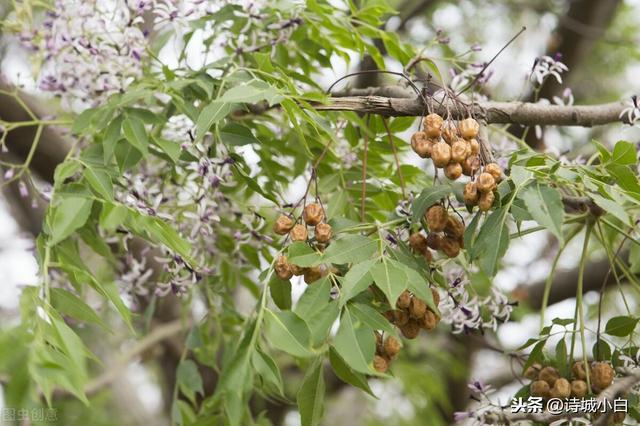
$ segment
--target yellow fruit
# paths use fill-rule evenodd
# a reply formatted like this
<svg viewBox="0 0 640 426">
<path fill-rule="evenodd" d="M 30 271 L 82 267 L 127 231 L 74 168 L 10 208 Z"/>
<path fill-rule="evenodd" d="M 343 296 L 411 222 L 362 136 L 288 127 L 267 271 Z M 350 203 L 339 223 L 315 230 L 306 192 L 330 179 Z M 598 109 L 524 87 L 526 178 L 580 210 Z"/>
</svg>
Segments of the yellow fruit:
<svg viewBox="0 0 640 426">
<path fill-rule="evenodd" d="M 325 243 L 329 241 L 332 237 L 332 228 L 329 224 L 325 223 L 319 223 L 315 228 L 314 233 L 316 241 L 320 243 Z"/>
<path fill-rule="evenodd" d="M 542 366 L 538 363 L 534 363 L 526 369 L 524 373 L 524 377 L 530 380 L 536 380 L 538 377 L 539 371 L 541 370 Z"/>
<path fill-rule="evenodd" d="M 494 203 L 495 199 L 495 195 L 491 192 L 486 192 L 488 193 L 483 193 L 481 194 L 478 202 L 478 206 L 480 210 L 484 212 L 489 211 L 492 207 Z"/>
<path fill-rule="evenodd" d="M 451 147 L 443 142 L 438 142 L 432 146 L 431 151 L 431 157 L 436 167 L 445 167 L 450 162 L 451 158 Z"/>
<path fill-rule="evenodd" d="M 467 142 L 469 142 L 470 152 L 471 155 L 478 155 L 480 151 L 480 146 L 479 142 L 475 139 L 472 139 Z"/>
<path fill-rule="evenodd" d="M 449 179 L 452 180 L 457 180 L 462 174 L 462 167 L 459 163 L 455 162 L 450 162 L 446 167 L 444 171 L 445 176 Z"/>
<path fill-rule="evenodd" d="M 530 393 L 532 396 L 545 398 L 549 397 L 550 385 L 545 381 L 541 380 L 537 380 L 532 382 L 530 386 Z"/>
<path fill-rule="evenodd" d="M 573 364 L 572 369 L 573 375 L 578 379 L 582 380 L 586 380 L 587 375 L 584 361 L 578 361 Z"/>
<path fill-rule="evenodd" d="M 571 395 L 571 386 L 568 380 L 564 378 L 560 378 L 556 380 L 554 385 L 549 394 L 551 398 L 558 398 L 562 399 L 567 398 Z"/>
<path fill-rule="evenodd" d="M 306 241 L 308 237 L 308 234 L 306 226 L 301 224 L 297 224 L 291 229 L 290 234 L 290 236 L 293 242 L 294 241 Z"/>
<path fill-rule="evenodd" d="M 471 149 L 468 143 L 463 140 L 456 140 L 451 146 L 451 160 L 457 163 L 462 163 L 471 153 Z"/>
<path fill-rule="evenodd" d="M 288 233 L 292 229 L 293 225 L 292 219 L 284 215 L 280 215 L 276 221 L 273 226 L 273 230 L 276 234 L 280 235 L 284 235 Z"/>
<path fill-rule="evenodd" d="M 493 176 L 489 173 L 483 171 L 478 177 L 476 181 L 476 186 L 479 191 L 485 193 L 495 190 L 496 182 Z"/>
<path fill-rule="evenodd" d="M 459 139 L 459 133 L 457 128 L 453 122 L 447 122 L 443 124 L 442 133 L 442 137 L 446 143 L 451 144 Z"/>
<path fill-rule="evenodd" d="M 471 155 L 466 158 L 462 164 L 463 172 L 466 176 L 471 176 L 475 174 L 479 170 L 480 166 L 480 158 L 476 155 Z"/>
<path fill-rule="evenodd" d="M 476 205 L 479 199 L 480 195 L 474 182 L 468 182 L 465 186 L 463 191 L 463 195 L 464 199 L 466 205 L 472 206 Z"/>
<path fill-rule="evenodd" d="M 573 397 L 580 398 L 584 398 L 587 394 L 587 383 L 583 380 L 573 380 L 571 383 L 571 394 Z"/>
<path fill-rule="evenodd" d="M 560 377 L 559 373 L 558 372 L 555 368 L 548 366 L 542 369 L 539 374 L 538 377 L 539 380 L 542 380 L 548 383 L 550 387 L 553 387 L 555 383 Z"/>
<path fill-rule="evenodd" d="M 412 135 L 411 140 L 411 146 L 415 153 L 419 155 L 422 158 L 429 158 L 431 154 L 431 151 L 433 143 L 427 139 L 427 135 L 423 132 L 417 132 Z"/>
<path fill-rule="evenodd" d="M 469 140 L 474 138 L 478 135 L 480 127 L 478 122 L 472 118 L 468 118 L 461 121 L 459 125 L 460 133 L 462 137 Z"/>
<path fill-rule="evenodd" d="M 494 178 L 495 182 L 498 183 L 502 180 L 502 176 L 503 172 L 501 167 L 498 164 L 494 163 L 490 163 L 485 166 L 484 172 L 491 174 Z"/>
<path fill-rule="evenodd" d="M 597 362 L 591 365 L 591 373 L 590 377 L 592 390 L 597 393 L 598 393 L 605 389 L 612 384 L 614 376 L 614 371 L 611 365 L 605 362 Z"/>
<path fill-rule="evenodd" d="M 426 116 L 423 121 L 423 127 L 426 134 L 430 137 L 440 137 L 443 124 L 444 120 L 440 115 L 432 113 Z"/>
</svg>

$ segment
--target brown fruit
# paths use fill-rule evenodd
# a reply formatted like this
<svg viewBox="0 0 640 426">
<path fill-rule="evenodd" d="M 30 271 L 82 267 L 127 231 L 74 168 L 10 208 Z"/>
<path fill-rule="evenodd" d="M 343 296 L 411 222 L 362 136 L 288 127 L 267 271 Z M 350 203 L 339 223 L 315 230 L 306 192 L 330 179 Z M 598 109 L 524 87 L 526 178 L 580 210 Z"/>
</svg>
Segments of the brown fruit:
<svg viewBox="0 0 640 426">
<path fill-rule="evenodd" d="M 303 275 L 305 271 L 305 268 L 299 266 L 291 263 L 289 265 L 293 275 L 298 276 Z"/>
<path fill-rule="evenodd" d="M 389 365 L 389 363 L 384 357 L 377 355 L 375 355 L 373 361 L 373 366 L 375 370 L 381 373 L 385 373 L 388 369 Z"/>
<path fill-rule="evenodd" d="M 530 393 L 532 396 L 546 398 L 549 396 L 550 386 L 546 381 L 541 380 L 537 380 L 532 382 L 530 386 Z"/>
<path fill-rule="evenodd" d="M 423 132 L 417 132 L 412 135 L 411 140 L 411 146 L 414 151 L 422 158 L 426 158 L 430 157 L 433 143 L 427 139 L 427 135 Z"/>
<path fill-rule="evenodd" d="M 605 362 L 597 362 L 592 364 L 590 377 L 592 390 L 597 393 L 601 392 L 603 390 L 612 384 L 614 376 L 614 371 L 611 365 Z"/>
<path fill-rule="evenodd" d="M 451 144 L 459 139 L 459 133 L 457 128 L 453 122 L 447 122 L 443 124 L 442 131 L 442 137 L 446 143 Z"/>
<path fill-rule="evenodd" d="M 428 247 L 434 250 L 439 250 L 441 246 L 442 239 L 442 235 L 434 232 L 432 232 L 427 235 L 427 243 Z"/>
<path fill-rule="evenodd" d="M 293 242 L 294 241 L 306 241 L 308 237 L 308 234 L 306 226 L 302 224 L 297 224 L 291 229 L 290 233 L 290 236 Z"/>
<path fill-rule="evenodd" d="M 488 192 L 486 193 L 482 193 L 480 196 L 478 203 L 479 209 L 484 212 L 489 211 L 493 205 L 495 200 L 495 196 L 492 192 Z"/>
<path fill-rule="evenodd" d="M 414 252 L 418 254 L 424 254 L 427 250 L 428 246 L 427 245 L 427 240 L 425 236 L 419 233 L 413 233 L 409 238 L 409 245 Z"/>
<path fill-rule="evenodd" d="M 430 207 L 427 211 L 425 215 L 425 219 L 429 228 L 433 232 L 439 232 L 443 231 L 447 223 L 448 214 L 446 209 L 442 205 L 437 204 Z"/>
<path fill-rule="evenodd" d="M 418 323 L 420 327 L 428 331 L 433 329 L 437 326 L 438 320 L 437 316 L 432 312 L 432 311 L 428 310 L 424 313 L 426 314 L 418 320 Z"/>
<path fill-rule="evenodd" d="M 550 391 L 550 398 L 557 398 L 561 399 L 568 398 L 571 394 L 571 386 L 568 380 L 564 378 L 560 378 L 555 381 L 554 387 Z"/>
<path fill-rule="evenodd" d="M 452 180 L 457 180 L 462 174 L 462 167 L 459 163 L 455 162 L 450 162 L 446 167 L 444 171 L 445 176 L 449 179 Z"/>
<path fill-rule="evenodd" d="M 423 126 L 424 130 L 429 137 L 438 137 L 440 136 L 444 120 L 440 115 L 432 113 L 426 116 L 423 121 Z"/>
<path fill-rule="evenodd" d="M 403 310 L 397 309 L 393 311 L 393 322 L 396 326 L 401 327 L 407 324 L 409 320 L 409 316 L 407 312 Z"/>
<path fill-rule="evenodd" d="M 573 380 L 571 383 L 571 394 L 573 397 L 580 398 L 584 398 L 587 394 L 587 383 L 583 380 Z"/>
<path fill-rule="evenodd" d="M 498 164 L 494 163 L 490 163 L 485 166 L 484 171 L 487 173 L 491 174 L 494 178 L 495 182 L 498 183 L 502 180 L 502 176 L 503 172 L 501 167 Z"/>
<path fill-rule="evenodd" d="M 306 284 L 311 284 L 322 278 L 323 273 L 320 267 L 310 267 L 305 269 L 304 276 L 304 280 Z"/>
<path fill-rule="evenodd" d="M 423 254 L 423 256 L 426 262 L 429 263 L 433 260 L 433 256 L 431 252 L 427 249 Z"/>
<path fill-rule="evenodd" d="M 451 160 L 458 163 L 462 163 L 471 153 L 471 149 L 467 142 L 460 139 L 456 141 L 451 145 Z"/>
<path fill-rule="evenodd" d="M 405 290 L 401 294 L 398 298 L 396 302 L 396 307 L 399 309 L 408 309 L 411 303 L 411 296 L 409 292 Z"/>
<path fill-rule="evenodd" d="M 476 181 L 476 186 L 478 190 L 483 193 L 489 192 L 495 190 L 496 182 L 493 176 L 489 173 L 483 171 L 478 177 Z"/>
<path fill-rule="evenodd" d="M 396 356 L 400 351 L 401 349 L 401 345 L 399 341 L 394 337 L 392 336 L 388 336 L 384 343 L 384 352 L 388 357 L 392 358 Z"/>
<path fill-rule="evenodd" d="M 452 215 L 448 216 L 446 225 L 444 231 L 446 236 L 452 237 L 458 239 L 463 237 L 465 231 L 465 227 L 461 221 Z"/>
<path fill-rule="evenodd" d="M 480 146 L 479 142 L 475 139 L 472 139 L 468 141 L 469 143 L 470 151 L 470 155 L 478 155 L 480 151 Z"/>
<path fill-rule="evenodd" d="M 535 363 L 530 366 L 524 371 L 524 377 L 530 380 L 537 380 L 539 372 L 542 367 L 539 363 Z"/>
<path fill-rule="evenodd" d="M 383 337 L 381 333 L 377 331 L 374 331 L 374 335 L 376 340 L 376 351 L 380 354 L 382 353 Z"/>
<path fill-rule="evenodd" d="M 463 195 L 464 199 L 466 205 L 471 206 L 476 205 L 479 199 L 480 195 L 474 182 L 468 182 L 465 186 L 463 191 Z"/>
<path fill-rule="evenodd" d="M 427 307 L 424 301 L 414 296 L 411 300 L 409 309 L 409 313 L 410 317 L 414 319 L 418 319 L 423 317 L 427 311 Z"/>
<path fill-rule="evenodd" d="M 456 238 L 444 237 L 441 246 L 441 250 L 450 258 L 457 257 L 461 249 L 459 240 Z"/>
<path fill-rule="evenodd" d="M 323 209 L 321 205 L 317 203 L 311 203 L 304 208 L 303 215 L 304 220 L 307 225 L 311 226 L 315 226 L 319 224 L 324 218 L 324 213 Z"/>
<path fill-rule="evenodd" d="M 624 422 L 627 413 L 623 411 L 616 411 L 618 412 L 614 412 L 612 419 L 614 424 L 619 424 Z"/>
<path fill-rule="evenodd" d="M 472 118 L 463 119 L 459 124 L 460 133 L 462 137 L 469 140 L 474 138 L 478 135 L 480 127 L 478 122 Z"/>
<path fill-rule="evenodd" d="M 293 275 L 290 265 L 287 260 L 286 256 L 280 256 L 277 261 L 274 268 L 279 278 L 283 280 L 289 280 Z"/>
<path fill-rule="evenodd" d="M 409 320 L 407 323 L 399 327 L 404 337 L 408 339 L 413 339 L 417 337 L 420 331 L 420 325 L 414 320 Z"/>
<path fill-rule="evenodd" d="M 321 243 L 325 243 L 329 241 L 332 237 L 332 228 L 329 224 L 325 223 L 319 223 L 315 228 L 314 233 L 316 241 Z"/>
<path fill-rule="evenodd" d="M 451 147 L 443 142 L 438 142 L 432 146 L 431 153 L 431 157 L 436 167 L 445 167 L 450 162 L 451 158 Z"/>
<path fill-rule="evenodd" d="M 433 301 L 435 306 L 438 307 L 440 300 L 440 296 L 438 292 L 435 288 L 431 288 L 431 290 Z"/>
<path fill-rule="evenodd" d="M 469 155 L 466 159 L 462 164 L 463 172 L 466 176 L 471 176 L 475 174 L 479 170 L 480 166 L 480 158 L 476 155 Z"/>
<path fill-rule="evenodd" d="M 572 369 L 573 374 L 575 378 L 582 380 L 586 380 L 587 375 L 584 361 L 578 361 L 573 364 Z"/>
<path fill-rule="evenodd" d="M 560 377 L 558 371 L 552 367 L 548 366 L 539 371 L 538 380 L 542 380 L 548 383 L 550 387 L 553 387 L 555 383 Z"/>
<path fill-rule="evenodd" d="M 288 233 L 292 229 L 293 225 L 292 219 L 284 215 L 280 215 L 276 221 L 273 226 L 273 230 L 276 234 L 280 235 L 284 235 Z"/>
</svg>

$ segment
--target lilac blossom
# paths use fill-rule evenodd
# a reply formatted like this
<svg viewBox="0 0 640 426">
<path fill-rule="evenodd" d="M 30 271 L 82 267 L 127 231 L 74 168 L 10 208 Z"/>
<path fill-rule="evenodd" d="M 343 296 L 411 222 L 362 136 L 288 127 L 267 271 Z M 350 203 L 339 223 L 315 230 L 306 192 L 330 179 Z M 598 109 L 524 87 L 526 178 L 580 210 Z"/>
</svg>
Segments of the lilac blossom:
<svg viewBox="0 0 640 426">
<path fill-rule="evenodd" d="M 637 96 L 635 94 L 627 103 L 628 106 L 622 111 L 619 117 L 622 120 L 626 123 L 631 125 L 635 125 L 640 119 L 640 104 Z"/>
<path fill-rule="evenodd" d="M 556 54 L 555 58 L 544 55 L 536 59 L 531 74 L 531 79 L 537 86 L 541 86 L 546 80 L 550 76 L 556 79 L 558 83 L 562 84 L 562 73 L 568 71 L 568 67 L 563 63 L 561 61 L 561 56 Z"/>
</svg>

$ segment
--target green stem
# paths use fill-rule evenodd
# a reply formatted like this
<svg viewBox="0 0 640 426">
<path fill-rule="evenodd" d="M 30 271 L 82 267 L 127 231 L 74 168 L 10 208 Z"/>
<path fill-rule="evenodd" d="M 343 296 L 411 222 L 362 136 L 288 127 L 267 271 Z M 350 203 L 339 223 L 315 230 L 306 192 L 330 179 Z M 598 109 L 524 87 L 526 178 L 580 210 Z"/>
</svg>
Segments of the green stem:
<svg viewBox="0 0 640 426">
<path fill-rule="evenodd" d="M 586 228 L 581 259 L 579 267 L 579 273 L 578 277 L 576 302 L 580 321 L 580 331 L 583 355 L 583 361 L 585 366 L 588 366 L 587 351 L 585 333 L 583 299 L 583 293 L 584 271 L 588 254 L 588 246 L 590 235 L 593 225 L 594 224 L 589 223 Z M 590 380 L 589 369 L 585 367 L 586 373 L 587 389 L 591 389 Z"/>
</svg>

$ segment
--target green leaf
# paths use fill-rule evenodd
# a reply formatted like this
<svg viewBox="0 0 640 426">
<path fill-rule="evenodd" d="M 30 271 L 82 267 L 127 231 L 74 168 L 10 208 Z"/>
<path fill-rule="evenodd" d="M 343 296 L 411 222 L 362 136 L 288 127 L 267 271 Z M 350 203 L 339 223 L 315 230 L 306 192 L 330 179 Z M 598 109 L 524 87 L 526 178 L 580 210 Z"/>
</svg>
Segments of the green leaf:
<svg viewBox="0 0 640 426">
<path fill-rule="evenodd" d="M 317 252 L 313 249 L 306 243 L 297 241 L 291 244 L 288 248 L 288 262 L 303 267 L 307 267 L 314 266 L 320 263 L 321 258 L 321 254 Z"/>
<path fill-rule="evenodd" d="M 96 312 L 83 301 L 72 293 L 66 290 L 59 288 L 50 288 L 51 304 L 57 311 L 63 314 L 74 318 L 78 320 L 96 324 L 106 329 L 109 329 L 105 322 L 96 314 Z"/>
<path fill-rule="evenodd" d="M 406 282 L 407 277 L 403 268 L 399 267 L 397 263 L 388 259 L 382 259 L 371 268 L 370 273 L 374 280 L 377 287 L 385 294 L 390 305 L 394 306 L 400 294 L 405 290 L 408 283 Z"/>
<path fill-rule="evenodd" d="M 393 335 L 397 334 L 394 328 L 386 318 L 370 305 L 362 303 L 350 303 L 349 308 L 350 312 L 360 321 L 368 327 L 374 330 L 382 330 L 387 333 Z"/>
<path fill-rule="evenodd" d="M 375 260 L 371 259 L 353 265 L 345 275 L 343 280 L 340 301 L 341 305 L 343 305 L 352 298 L 368 288 L 372 284 L 373 280 L 370 271 L 373 266 L 376 262 Z"/>
<path fill-rule="evenodd" d="M 105 131 L 104 136 L 102 142 L 103 152 L 103 156 L 104 164 L 110 164 L 112 158 L 114 154 L 115 147 L 117 143 L 121 138 L 121 128 L 123 120 L 123 116 L 119 115 L 113 120 L 109 124 Z"/>
<path fill-rule="evenodd" d="M 564 242 L 562 231 L 562 226 L 564 219 L 564 208 L 560 194 L 556 189 L 538 183 L 528 187 L 520 194 L 520 198 L 525 202 L 527 209 L 535 221 L 546 228 L 557 237 L 562 246 Z"/>
<path fill-rule="evenodd" d="M 259 349 L 253 353 L 251 362 L 254 368 L 263 380 L 264 382 L 273 386 L 279 395 L 284 395 L 283 383 L 280 371 L 275 361 L 267 354 Z"/>
<path fill-rule="evenodd" d="M 298 409 L 300 413 L 302 426 L 318 426 L 322 417 L 324 408 L 325 388 L 323 373 L 323 357 L 319 357 L 307 371 L 297 395 Z"/>
<path fill-rule="evenodd" d="M 204 392 L 202 378 L 195 362 L 189 359 L 186 359 L 181 361 L 177 369 L 177 380 L 183 392 L 190 393 L 198 393 L 202 395 Z M 193 400 L 193 395 L 191 395 L 191 400 Z"/>
<path fill-rule="evenodd" d="M 281 280 L 274 274 L 273 278 L 269 281 L 269 287 L 271 296 L 276 306 L 282 310 L 287 310 L 291 309 L 292 304 L 291 291 L 291 282 L 288 280 Z"/>
<path fill-rule="evenodd" d="M 182 149 L 179 143 L 172 141 L 159 137 L 153 137 L 152 141 L 154 145 L 160 148 L 160 149 L 174 164 L 177 163 L 182 153 Z"/>
<path fill-rule="evenodd" d="M 139 162 L 142 157 L 141 152 L 137 150 L 134 146 L 124 140 L 121 140 L 116 143 L 114 150 L 114 153 L 116 158 L 116 162 L 121 173 L 128 170 L 134 166 Z"/>
<path fill-rule="evenodd" d="M 353 371 L 345 362 L 335 349 L 331 347 L 329 351 L 329 359 L 332 367 L 337 377 L 344 382 L 361 389 L 375 397 L 368 383 L 366 376 L 361 373 Z"/>
<path fill-rule="evenodd" d="M 414 223 L 418 223 L 428 208 L 443 198 L 447 196 L 452 192 L 452 188 L 447 185 L 440 185 L 424 189 L 418 197 L 414 200 L 412 208 L 413 212 L 412 221 Z"/>
<path fill-rule="evenodd" d="M 91 167 L 87 167 L 84 172 L 85 177 L 91 187 L 97 194 L 101 196 L 106 200 L 113 200 L 113 185 L 110 177 L 108 173 L 103 170 Z"/>
<path fill-rule="evenodd" d="M 592 351 L 593 356 L 595 360 L 600 361 L 610 361 L 612 354 L 611 349 L 608 343 L 602 340 L 598 340 L 594 345 Z"/>
<path fill-rule="evenodd" d="M 196 124 L 196 142 L 201 141 L 210 128 L 229 114 L 232 109 L 232 105 L 228 103 L 220 101 L 215 101 L 203 108 L 198 117 Z"/>
<path fill-rule="evenodd" d="M 294 312 L 299 316 L 308 322 L 309 317 L 310 318 L 319 311 L 324 309 L 330 303 L 330 293 L 332 286 L 331 280 L 327 275 L 313 284 L 306 287 L 305 291 L 298 301 L 295 307 Z"/>
<path fill-rule="evenodd" d="M 507 213 L 507 208 L 503 206 L 491 213 L 483 224 L 473 245 L 470 251 L 470 256 L 472 260 L 480 260 L 479 264 L 484 271 L 489 277 L 493 277 L 496 273 L 498 260 L 506 252 L 506 248 L 502 243 L 496 244 L 506 237 L 507 243 L 509 238 L 508 232 L 508 228 L 505 224 Z"/>
<path fill-rule="evenodd" d="M 361 235 L 347 235 L 331 244 L 325 251 L 323 262 L 330 263 L 340 264 L 360 262 L 370 258 L 377 250 L 378 244 L 375 240 Z"/>
<path fill-rule="evenodd" d="M 375 349 L 375 338 L 372 330 L 360 328 L 356 329 L 349 310 L 345 309 L 342 314 L 339 328 L 334 340 L 333 346 L 338 353 L 349 366 L 356 371 L 367 374 L 371 374 L 373 369 L 368 365 L 372 362 Z"/>
<path fill-rule="evenodd" d="M 610 162 L 625 166 L 633 165 L 637 163 L 637 153 L 636 146 L 632 143 L 625 141 L 618 141 L 614 147 Z"/>
<path fill-rule="evenodd" d="M 233 87 L 227 91 L 217 101 L 229 103 L 254 103 L 265 99 L 271 106 L 282 98 L 279 94 L 276 88 L 261 80 L 254 80 L 248 83 L 238 85 Z"/>
<path fill-rule="evenodd" d="M 617 316 L 610 319 L 607 323 L 605 329 L 605 333 L 614 336 L 621 337 L 625 337 L 631 335 L 635 328 L 637 324 L 639 319 L 627 316 Z"/>
<path fill-rule="evenodd" d="M 50 236 L 48 243 L 54 245 L 62 241 L 71 235 L 76 230 L 84 226 L 91 212 L 93 201 L 87 198 L 75 196 L 68 196 L 63 198 L 61 202 L 54 206 L 50 207 L 48 218 L 48 228 Z"/>
<path fill-rule="evenodd" d="M 101 227 L 109 231 L 114 231 L 118 226 L 122 225 L 128 216 L 129 209 L 123 205 L 107 202 L 105 202 L 102 207 L 101 212 L 99 218 L 99 222 Z"/>
<path fill-rule="evenodd" d="M 250 144 L 259 143 L 259 141 L 248 127 L 235 123 L 229 123 L 220 130 L 220 139 L 228 146 L 242 146 Z"/>
<path fill-rule="evenodd" d="M 340 309 L 337 302 L 334 300 L 324 305 L 323 309 L 317 311 L 312 315 L 305 319 L 310 328 L 312 343 L 314 347 L 319 347 L 323 345 L 327 338 L 329 331 L 338 318 L 340 313 Z"/>
<path fill-rule="evenodd" d="M 148 146 L 149 142 L 147 133 L 143 122 L 136 117 L 129 116 L 123 121 L 122 126 L 123 133 L 127 141 L 139 151 L 145 157 L 148 153 Z"/>
<path fill-rule="evenodd" d="M 312 356 L 310 331 L 307 325 L 301 318 L 291 311 L 286 311 L 275 313 L 266 308 L 264 317 L 266 334 L 270 343 L 275 347 L 296 357 L 307 357 Z"/>
<path fill-rule="evenodd" d="M 97 113 L 97 109 L 90 108 L 83 111 L 74 119 L 71 131 L 74 134 L 81 134 L 85 132 L 90 126 L 94 117 Z"/>
<path fill-rule="evenodd" d="M 594 202 L 606 212 L 614 216 L 625 224 L 630 226 L 631 222 L 631 219 L 626 209 L 621 205 L 615 201 L 612 200 L 595 193 L 590 193 L 590 198 L 592 198 Z"/>
</svg>

